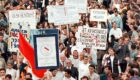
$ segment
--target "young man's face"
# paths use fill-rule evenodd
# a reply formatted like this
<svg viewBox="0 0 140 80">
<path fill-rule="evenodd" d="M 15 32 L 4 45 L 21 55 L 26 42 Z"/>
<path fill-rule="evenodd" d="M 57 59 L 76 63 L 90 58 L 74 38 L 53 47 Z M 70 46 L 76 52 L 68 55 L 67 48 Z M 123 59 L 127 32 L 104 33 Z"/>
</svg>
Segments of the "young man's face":
<svg viewBox="0 0 140 80">
<path fill-rule="evenodd" d="M 0 71 L 0 76 L 5 76 L 6 72 L 3 70 Z"/>
<path fill-rule="evenodd" d="M 0 41 L 4 40 L 3 39 L 3 36 L 0 36 Z"/>
<path fill-rule="evenodd" d="M 107 68 L 104 69 L 105 74 L 108 74 L 109 73 L 109 69 Z"/>
<path fill-rule="evenodd" d="M 94 68 L 93 67 L 89 67 L 89 72 L 92 73 L 94 72 Z"/>
<path fill-rule="evenodd" d="M 70 77 L 70 73 L 69 75 L 66 71 L 65 73 L 65 77 L 69 78 Z"/>
</svg>

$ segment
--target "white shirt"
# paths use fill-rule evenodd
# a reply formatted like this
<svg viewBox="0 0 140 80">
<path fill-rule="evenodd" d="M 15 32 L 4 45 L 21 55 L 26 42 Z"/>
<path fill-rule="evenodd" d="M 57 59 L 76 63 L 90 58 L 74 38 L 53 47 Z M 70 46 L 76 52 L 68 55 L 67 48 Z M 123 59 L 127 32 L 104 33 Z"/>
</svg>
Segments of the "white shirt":
<svg viewBox="0 0 140 80">
<path fill-rule="evenodd" d="M 111 63 L 112 71 L 113 73 L 113 66 L 114 56 L 110 56 Z"/>
<path fill-rule="evenodd" d="M 15 80 L 17 71 L 16 70 L 12 68 L 13 69 L 6 69 L 6 74 L 10 74 L 12 76 L 12 80 Z"/>
<path fill-rule="evenodd" d="M 94 72 L 91 76 L 89 73 L 90 79 L 91 80 L 100 80 L 100 78 L 99 74 L 95 73 Z"/>
<path fill-rule="evenodd" d="M 79 79 L 80 79 L 84 76 L 88 76 L 89 70 L 89 68 L 88 68 L 90 64 L 89 63 L 85 64 L 82 62 L 80 63 L 79 64 Z"/>
<path fill-rule="evenodd" d="M 36 77 L 33 73 L 31 68 L 29 66 L 27 69 L 27 72 L 32 74 L 32 78 L 33 80 L 37 80 L 40 79 Z"/>
<path fill-rule="evenodd" d="M 77 80 L 72 77 L 69 78 L 65 77 L 64 76 L 63 80 Z"/>
<path fill-rule="evenodd" d="M 79 67 L 79 59 L 73 59 L 75 58 L 71 59 L 73 66 L 77 68 Z"/>
<path fill-rule="evenodd" d="M 117 29 L 112 28 L 109 33 L 109 41 L 111 41 L 111 35 L 114 35 L 115 39 L 120 39 L 118 38 L 122 37 L 122 30 L 119 28 L 115 28 Z"/>
<path fill-rule="evenodd" d="M 64 76 L 64 71 L 58 71 L 56 74 L 56 80 L 62 80 Z"/>
</svg>

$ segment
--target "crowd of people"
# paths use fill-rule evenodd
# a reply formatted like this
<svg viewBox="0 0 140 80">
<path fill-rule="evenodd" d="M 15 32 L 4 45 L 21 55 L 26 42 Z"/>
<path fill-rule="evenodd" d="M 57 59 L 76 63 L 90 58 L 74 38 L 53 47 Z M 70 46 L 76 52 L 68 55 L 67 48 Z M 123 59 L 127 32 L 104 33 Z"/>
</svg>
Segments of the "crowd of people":
<svg viewBox="0 0 140 80">
<path fill-rule="evenodd" d="M 87 13 L 80 13 L 79 16 L 81 17 L 78 23 L 58 26 L 53 23 L 48 23 L 48 16 L 47 5 L 64 5 L 64 0 L 49 0 L 43 4 L 43 0 L 0 0 L 2 6 L 0 13 L 0 80 L 140 80 L 140 0 L 87 0 L 88 2 L 87 9 Z M 33 10 L 34 8 L 37 12 L 37 24 L 36 29 L 59 29 L 59 56 L 60 66 L 55 69 L 47 69 L 47 71 L 44 75 L 44 78 L 40 79 L 35 76 L 32 72 L 32 70 L 29 64 L 22 55 L 18 55 L 17 52 L 10 52 L 8 49 L 9 28 L 8 13 L 11 10 Z M 107 45 L 106 50 L 98 50 L 93 48 L 81 47 L 76 44 L 76 40 L 77 40 L 75 35 L 78 30 L 78 26 L 97 28 L 99 24 L 95 21 L 90 21 L 89 17 L 91 9 L 106 9 L 108 12 L 108 20 L 105 22 L 100 22 L 102 28 L 108 30 L 108 36 L 106 44 Z"/>
</svg>

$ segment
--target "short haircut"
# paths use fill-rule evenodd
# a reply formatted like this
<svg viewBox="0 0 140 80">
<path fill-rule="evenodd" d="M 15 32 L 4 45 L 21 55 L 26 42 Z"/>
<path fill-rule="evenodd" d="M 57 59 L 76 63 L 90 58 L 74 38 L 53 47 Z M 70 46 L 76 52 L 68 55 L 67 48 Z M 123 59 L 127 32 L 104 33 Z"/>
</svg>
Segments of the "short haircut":
<svg viewBox="0 0 140 80">
<path fill-rule="evenodd" d="M 9 74 L 8 74 L 4 77 L 7 78 L 12 79 L 12 76 Z"/>
<path fill-rule="evenodd" d="M 32 78 L 32 74 L 31 73 L 27 73 L 25 74 L 30 76 L 30 78 Z"/>
<path fill-rule="evenodd" d="M 65 72 L 67 72 L 70 76 L 71 74 L 71 70 L 70 69 L 66 69 Z"/>
<path fill-rule="evenodd" d="M 0 36 L 4 36 L 2 32 L 0 32 Z"/>
<path fill-rule="evenodd" d="M 6 72 L 5 68 L 1 68 L 0 71 L 2 71 L 2 70 Z"/>
<path fill-rule="evenodd" d="M 91 67 L 95 69 L 95 65 L 91 64 L 88 66 Z"/>
<path fill-rule="evenodd" d="M 135 72 L 132 68 L 131 70 L 130 68 L 129 73 L 131 76 L 134 76 Z"/>
<path fill-rule="evenodd" d="M 112 73 L 112 70 L 111 66 L 104 66 L 104 68 L 102 69 L 109 68 L 107 69 L 111 70 Z"/>
<path fill-rule="evenodd" d="M 89 79 L 87 76 L 84 76 L 81 78 L 81 80 L 84 79 L 90 80 Z"/>
</svg>

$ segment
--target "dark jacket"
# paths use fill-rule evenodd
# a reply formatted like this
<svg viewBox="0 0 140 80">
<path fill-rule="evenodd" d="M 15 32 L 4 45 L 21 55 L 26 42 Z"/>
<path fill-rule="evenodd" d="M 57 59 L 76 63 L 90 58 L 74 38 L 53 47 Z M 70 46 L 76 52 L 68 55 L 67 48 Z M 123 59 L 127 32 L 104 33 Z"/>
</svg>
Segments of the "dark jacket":
<svg viewBox="0 0 140 80">
<path fill-rule="evenodd" d="M 118 64 L 119 66 L 118 61 L 117 55 L 116 57 L 115 55 L 113 62 L 113 67 L 111 65 L 111 60 L 109 56 L 107 59 L 107 64 L 109 67 L 110 65 L 112 69 L 113 68 L 112 71 L 113 69 L 112 73 L 119 74 Z"/>
</svg>

